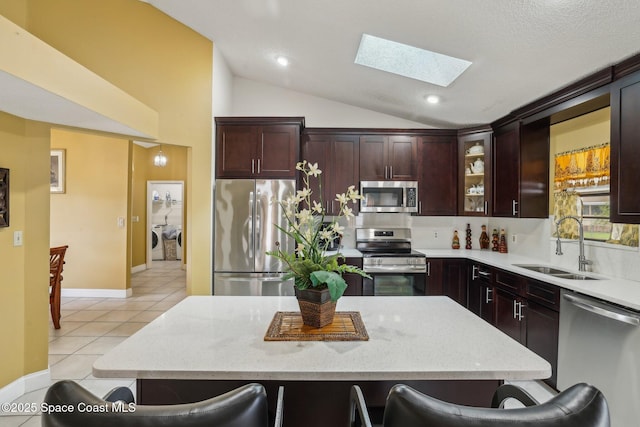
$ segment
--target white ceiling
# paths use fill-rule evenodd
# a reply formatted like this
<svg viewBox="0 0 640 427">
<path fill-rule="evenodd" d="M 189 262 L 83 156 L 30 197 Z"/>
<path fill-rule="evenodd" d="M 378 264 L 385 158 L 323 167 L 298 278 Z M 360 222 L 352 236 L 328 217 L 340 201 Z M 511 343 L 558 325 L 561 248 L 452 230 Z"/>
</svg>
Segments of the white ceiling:
<svg viewBox="0 0 640 427">
<path fill-rule="evenodd" d="M 438 127 L 463 127 L 491 122 L 528 103 L 598 70 L 640 52 L 640 1 L 636 0 L 145 0 L 149 3 L 213 41 L 227 61 L 234 75 L 266 83 Z M 444 88 L 353 64 L 354 59 L 363 33 L 472 61 L 472 65 L 451 86 Z M 425 104 L 424 98 L 430 94 L 440 95 L 443 101 L 437 106 Z M 285 70 L 275 63 L 277 55 L 288 56 L 290 64 Z"/>
</svg>

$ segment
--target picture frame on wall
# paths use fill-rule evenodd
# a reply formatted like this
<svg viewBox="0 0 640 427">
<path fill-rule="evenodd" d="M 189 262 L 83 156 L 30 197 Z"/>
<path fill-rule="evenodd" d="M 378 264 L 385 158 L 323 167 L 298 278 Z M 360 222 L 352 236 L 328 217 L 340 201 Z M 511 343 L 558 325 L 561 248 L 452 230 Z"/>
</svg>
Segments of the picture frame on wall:
<svg viewBox="0 0 640 427">
<path fill-rule="evenodd" d="M 50 193 L 65 193 L 65 149 L 51 149 L 51 159 L 50 182 Z"/>
<path fill-rule="evenodd" d="M 0 227 L 9 227 L 9 189 L 10 191 L 9 182 L 9 169 L 5 168 L 0 168 Z"/>
</svg>

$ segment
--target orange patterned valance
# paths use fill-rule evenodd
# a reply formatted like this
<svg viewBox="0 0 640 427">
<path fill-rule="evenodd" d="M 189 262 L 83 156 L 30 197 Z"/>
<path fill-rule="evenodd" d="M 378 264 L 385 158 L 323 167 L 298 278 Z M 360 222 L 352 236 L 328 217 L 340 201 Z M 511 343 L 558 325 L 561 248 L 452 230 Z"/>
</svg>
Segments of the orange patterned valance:
<svg viewBox="0 0 640 427">
<path fill-rule="evenodd" d="M 564 190 L 569 188 L 584 187 L 609 184 L 610 170 L 610 143 L 600 145 L 586 148 L 557 154 L 555 157 L 555 173 L 554 186 L 556 191 Z"/>
</svg>

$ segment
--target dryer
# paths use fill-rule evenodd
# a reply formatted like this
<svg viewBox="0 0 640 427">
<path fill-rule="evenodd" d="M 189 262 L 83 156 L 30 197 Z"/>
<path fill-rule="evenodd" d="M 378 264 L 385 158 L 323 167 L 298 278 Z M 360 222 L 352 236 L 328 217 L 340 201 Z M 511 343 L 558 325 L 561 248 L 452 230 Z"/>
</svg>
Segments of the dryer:
<svg viewBox="0 0 640 427">
<path fill-rule="evenodd" d="M 162 236 L 163 226 L 159 225 L 153 225 L 151 232 L 151 242 L 150 242 L 152 249 L 152 260 L 164 260 L 164 248 Z"/>
<path fill-rule="evenodd" d="M 182 231 L 181 227 L 177 227 L 176 248 L 176 259 L 181 261 L 183 253 L 182 244 Z"/>
</svg>

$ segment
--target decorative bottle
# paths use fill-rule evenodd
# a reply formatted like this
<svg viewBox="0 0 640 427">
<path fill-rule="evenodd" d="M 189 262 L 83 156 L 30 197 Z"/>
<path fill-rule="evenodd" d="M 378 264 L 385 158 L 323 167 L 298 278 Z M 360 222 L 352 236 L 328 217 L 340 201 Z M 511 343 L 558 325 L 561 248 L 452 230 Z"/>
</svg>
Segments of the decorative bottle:
<svg viewBox="0 0 640 427">
<path fill-rule="evenodd" d="M 499 246 L 499 252 L 502 253 L 507 253 L 508 251 L 507 249 L 506 234 L 504 229 L 501 229 L 500 233 Z"/>
<path fill-rule="evenodd" d="M 459 249 L 460 247 L 460 243 L 458 234 L 457 230 L 454 230 L 454 232 L 452 242 L 452 249 Z"/>
<path fill-rule="evenodd" d="M 493 229 L 492 234 L 492 251 L 496 251 L 495 252 L 499 251 L 499 237 L 497 229 Z"/>
<path fill-rule="evenodd" d="M 471 224 L 467 224 L 466 233 L 466 242 L 465 249 L 469 250 L 472 249 L 472 237 L 471 239 L 472 233 L 470 225 Z"/>
<path fill-rule="evenodd" d="M 489 249 L 490 241 L 489 237 L 486 230 L 486 225 L 482 225 L 481 228 L 481 235 L 479 239 L 480 247 L 480 249 Z"/>
</svg>

